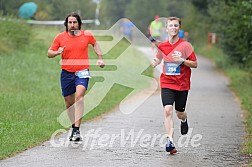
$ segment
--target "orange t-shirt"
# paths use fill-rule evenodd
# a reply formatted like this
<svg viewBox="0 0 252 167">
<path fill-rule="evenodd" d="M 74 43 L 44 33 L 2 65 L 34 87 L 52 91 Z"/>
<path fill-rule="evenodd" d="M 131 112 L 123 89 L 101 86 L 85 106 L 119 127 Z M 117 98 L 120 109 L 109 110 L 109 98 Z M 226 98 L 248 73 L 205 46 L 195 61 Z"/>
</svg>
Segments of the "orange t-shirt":
<svg viewBox="0 0 252 167">
<path fill-rule="evenodd" d="M 85 69 L 89 69 L 88 49 L 88 45 L 90 44 L 94 45 L 96 43 L 96 39 L 94 37 L 90 32 L 81 30 L 81 34 L 78 36 L 70 36 L 66 31 L 61 33 L 56 36 L 50 48 L 52 50 L 57 51 L 59 47 L 63 47 L 65 46 L 62 56 L 61 68 L 67 71 L 72 72 L 80 71 Z"/>
</svg>

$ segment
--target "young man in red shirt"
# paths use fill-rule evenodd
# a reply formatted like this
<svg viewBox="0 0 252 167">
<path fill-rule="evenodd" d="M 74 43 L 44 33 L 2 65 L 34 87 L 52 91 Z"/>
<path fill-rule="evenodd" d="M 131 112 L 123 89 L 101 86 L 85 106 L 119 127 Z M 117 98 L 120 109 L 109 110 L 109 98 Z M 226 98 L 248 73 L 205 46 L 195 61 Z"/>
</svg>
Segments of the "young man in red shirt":
<svg viewBox="0 0 252 167">
<path fill-rule="evenodd" d="M 181 121 L 181 134 L 183 135 L 187 134 L 188 130 L 187 115 L 185 109 L 187 98 L 188 93 L 190 86 L 191 68 L 197 68 L 197 60 L 194 52 L 190 43 L 179 38 L 178 34 L 181 27 L 181 20 L 176 17 L 169 17 L 167 21 L 166 30 L 168 34 L 168 41 L 163 42 L 158 45 L 159 50 L 157 54 L 152 63 L 152 66 L 155 67 L 163 61 L 163 69 L 162 73 L 160 77 L 161 95 L 162 101 L 164 107 L 165 119 L 165 126 L 167 134 L 168 140 L 166 146 L 166 151 L 172 154 L 176 153 L 177 151 L 173 142 L 174 125 L 173 120 L 173 105 L 175 102 L 175 108 L 177 116 Z"/>
<path fill-rule="evenodd" d="M 80 17 L 77 13 L 71 12 L 73 13 L 68 14 L 65 20 L 64 24 L 66 28 L 66 31 L 58 34 L 55 38 L 51 46 L 48 51 L 48 57 L 53 58 L 61 54 L 62 59 L 62 63 L 61 68 L 62 68 L 61 77 L 61 82 L 62 94 L 64 97 L 65 103 L 69 117 L 72 123 L 72 133 L 70 137 L 70 141 L 78 141 L 82 140 L 79 128 L 81 123 L 81 119 L 84 111 L 84 96 L 87 89 L 90 76 L 89 69 L 88 46 L 90 44 L 93 46 L 94 50 L 98 57 L 97 65 L 103 68 L 105 65 L 103 61 L 100 49 L 98 44 L 92 34 L 89 32 L 82 30 L 81 29 L 82 22 Z M 76 102 L 76 108 L 73 106 Z"/>
</svg>

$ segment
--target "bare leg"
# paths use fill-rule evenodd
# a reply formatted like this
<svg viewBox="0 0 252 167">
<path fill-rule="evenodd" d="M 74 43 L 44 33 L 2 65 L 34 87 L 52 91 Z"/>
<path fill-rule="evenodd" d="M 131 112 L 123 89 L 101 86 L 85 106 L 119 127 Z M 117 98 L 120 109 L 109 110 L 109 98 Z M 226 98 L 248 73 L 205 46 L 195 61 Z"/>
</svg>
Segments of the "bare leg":
<svg viewBox="0 0 252 167">
<path fill-rule="evenodd" d="M 75 119 L 76 119 L 75 123 L 75 127 L 80 127 L 81 121 L 84 111 L 84 97 L 86 89 L 83 85 L 77 85 L 76 90 L 76 106 Z"/>
<path fill-rule="evenodd" d="M 173 118 L 173 106 L 171 105 L 167 105 L 164 107 L 165 121 L 165 126 L 168 137 L 171 139 L 173 138 L 174 127 Z"/>
<path fill-rule="evenodd" d="M 69 118 L 72 124 L 74 124 L 75 120 L 75 109 L 74 105 L 75 101 L 75 95 L 73 94 L 65 97 L 64 98 L 66 107 Z"/>
<path fill-rule="evenodd" d="M 185 121 L 187 118 L 187 113 L 185 111 L 183 112 L 176 111 L 177 116 L 180 120 Z"/>
</svg>

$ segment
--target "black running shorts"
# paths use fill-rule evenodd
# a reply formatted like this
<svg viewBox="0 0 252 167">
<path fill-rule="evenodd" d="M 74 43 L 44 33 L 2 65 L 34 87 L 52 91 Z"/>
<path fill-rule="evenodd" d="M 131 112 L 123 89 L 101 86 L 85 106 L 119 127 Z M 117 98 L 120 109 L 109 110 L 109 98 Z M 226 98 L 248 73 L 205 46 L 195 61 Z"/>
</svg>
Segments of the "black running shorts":
<svg viewBox="0 0 252 167">
<path fill-rule="evenodd" d="M 185 110 L 187 99 L 188 94 L 188 90 L 184 91 L 180 91 L 174 90 L 167 88 L 161 88 L 161 95 L 163 106 L 169 105 L 173 105 L 175 101 L 175 110 L 180 112 L 184 112 Z"/>
</svg>

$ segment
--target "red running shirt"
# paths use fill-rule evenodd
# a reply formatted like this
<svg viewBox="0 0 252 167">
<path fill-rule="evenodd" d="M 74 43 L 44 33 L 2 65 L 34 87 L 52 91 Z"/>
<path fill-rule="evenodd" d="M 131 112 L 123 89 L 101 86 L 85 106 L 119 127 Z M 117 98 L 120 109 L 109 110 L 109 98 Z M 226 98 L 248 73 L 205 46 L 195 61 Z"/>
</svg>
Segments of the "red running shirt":
<svg viewBox="0 0 252 167">
<path fill-rule="evenodd" d="M 171 44 L 167 41 L 160 43 L 158 47 L 159 49 L 158 53 L 157 53 L 156 57 L 160 59 L 163 59 L 164 62 L 163 67 L 163 71 L 160 77 L 160 87 L 163 88 L 169 88 L 175 90 L 181 91 L 190 89 L 190 83 L 191 71 L 190 67 L 184 66 L 186 65 L 181 65 L 173 63 L 172 54 L 176 54 L 187 60 L 189 60 L 196 61 L 197 59 L 192 47 L 190 43 L 181 39 L 179 39 L 175 44 Z"/>
<path fill-rule="evenodd" d="M 51 50 L 56 51 L 57 51 L 59 47 L 63 47 L 65 46 L 62 56 L 61 68 L 67 71 L 72 72 L 80 71 L 85 69 L 89 69 L 88 48 L 89 43 L 93 45 L 97 42 L 96 41 L 94 37 L 90 32 L 81 30 L 81 34 L 78 36 L 70 36 L 66 31 L 61 33 L 56 36 L 50 48 Z"/>
</svg>

